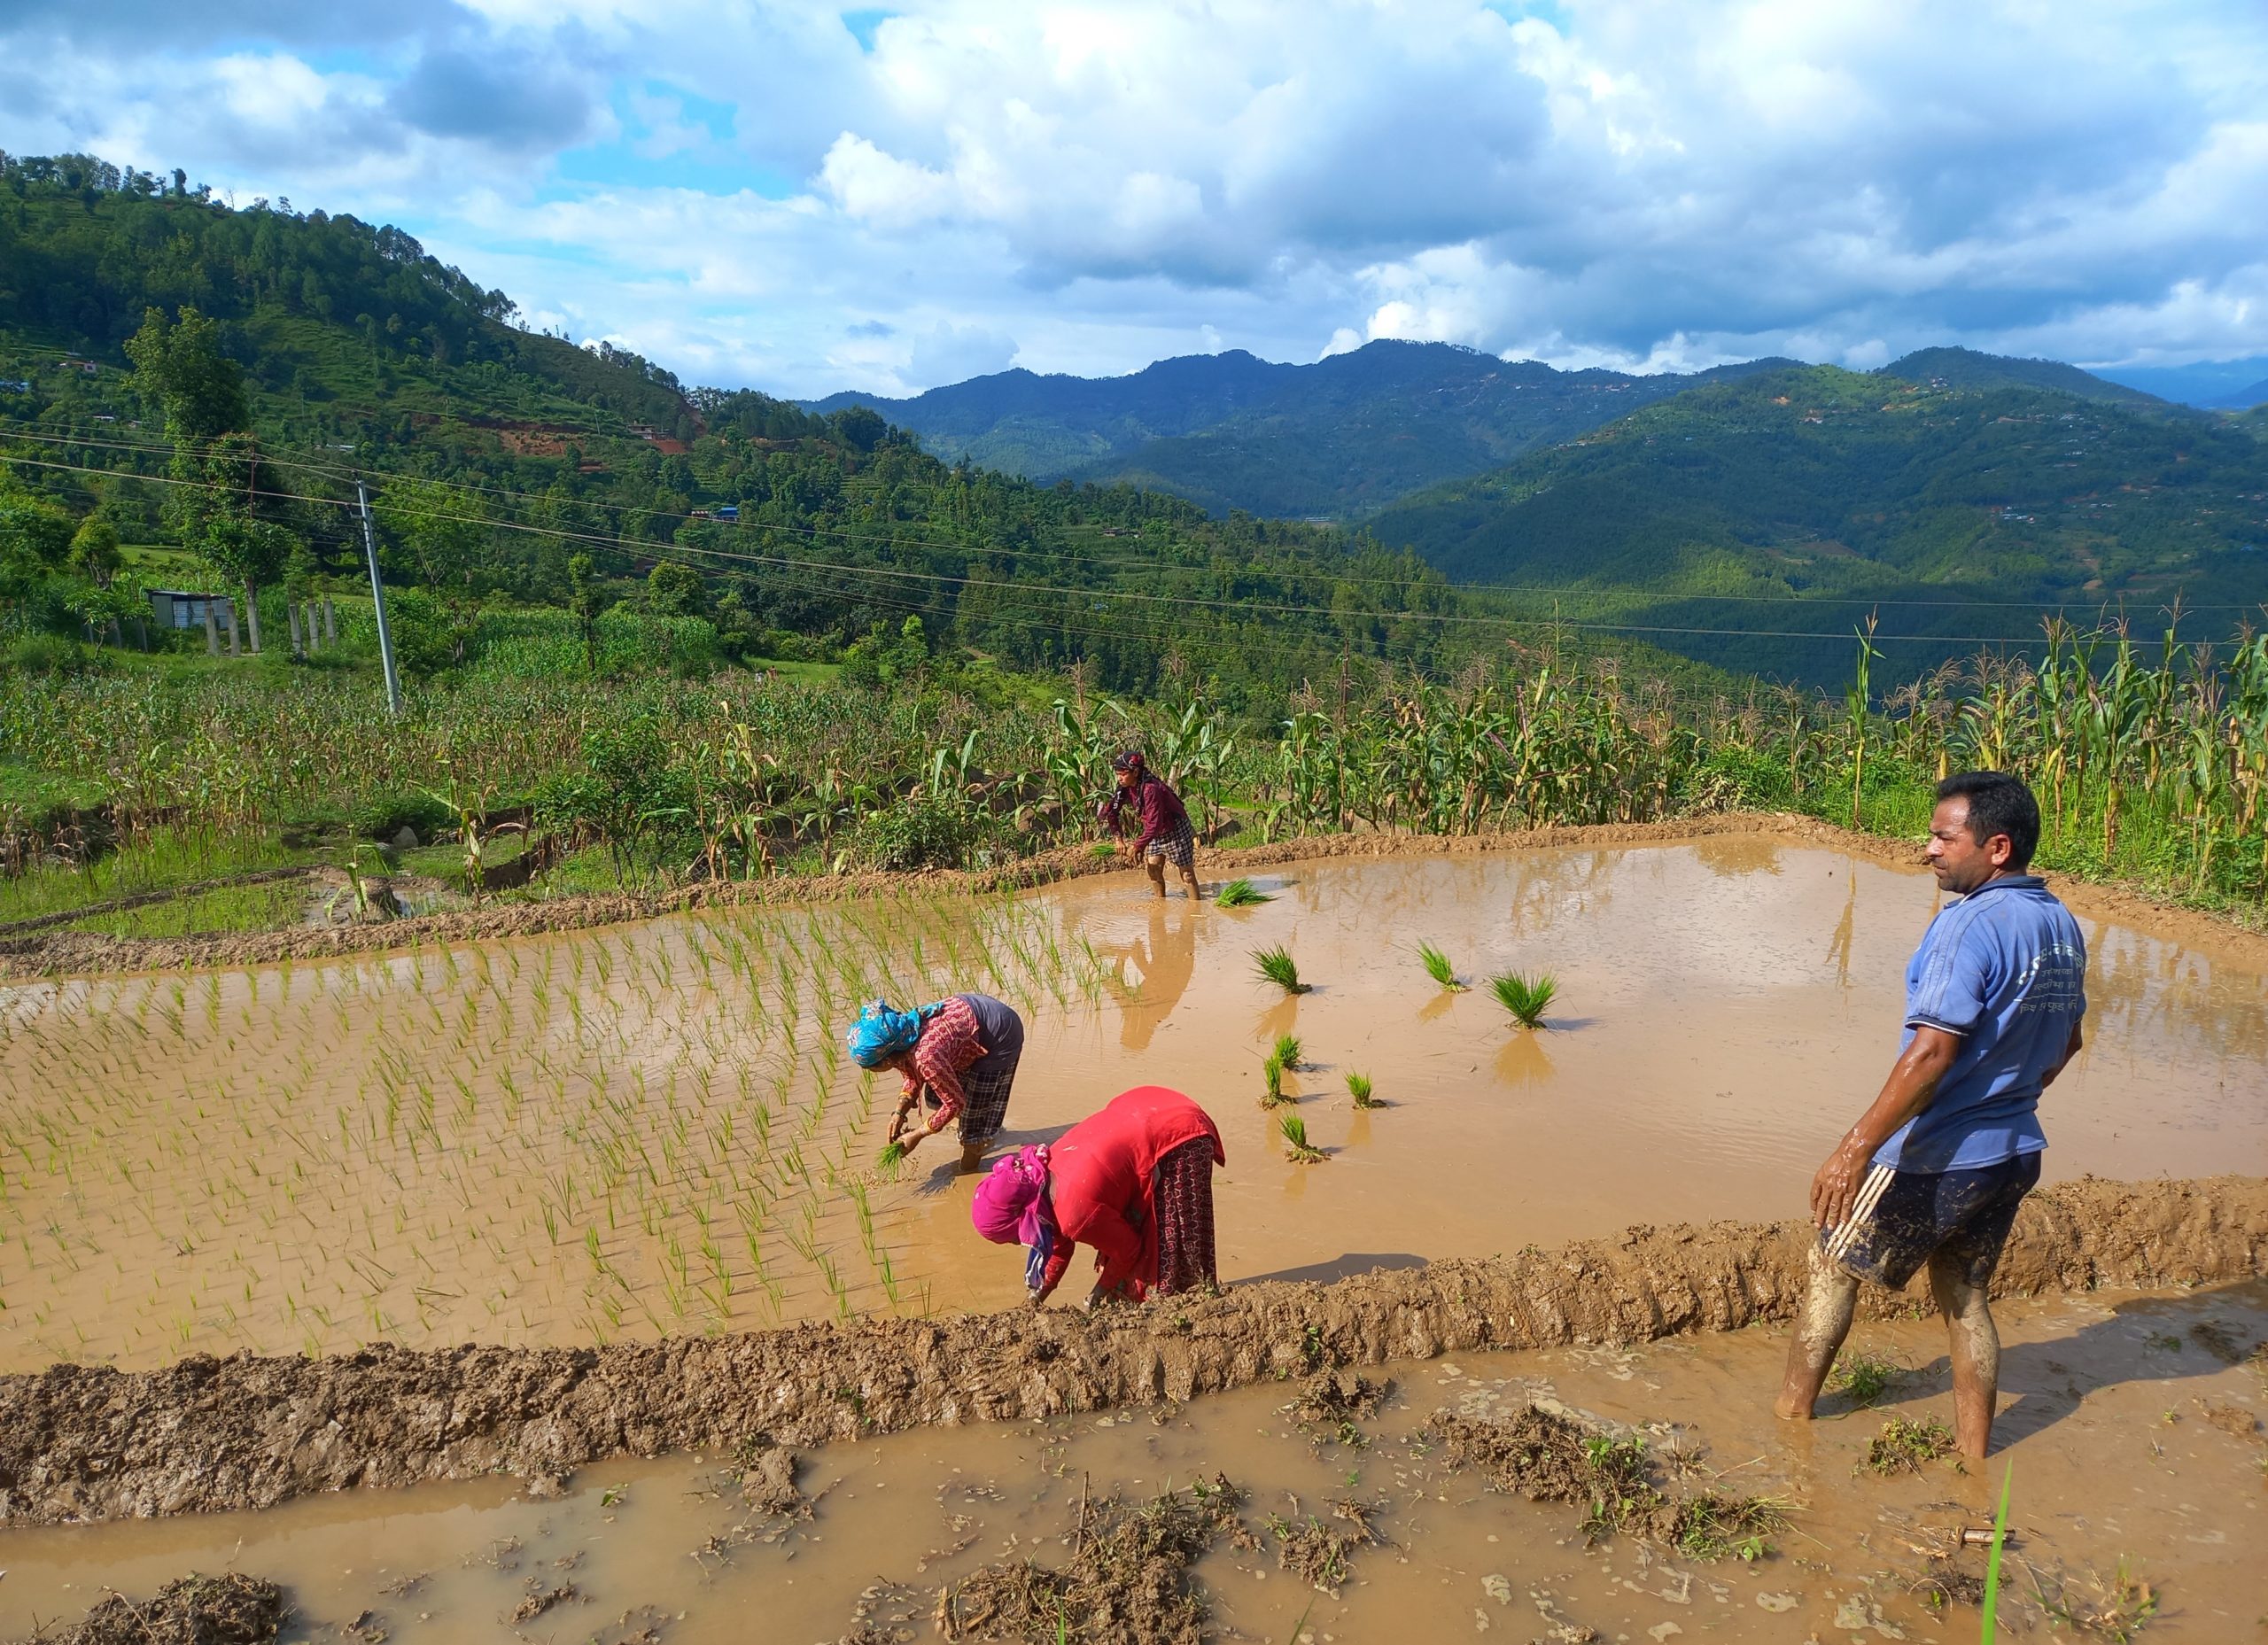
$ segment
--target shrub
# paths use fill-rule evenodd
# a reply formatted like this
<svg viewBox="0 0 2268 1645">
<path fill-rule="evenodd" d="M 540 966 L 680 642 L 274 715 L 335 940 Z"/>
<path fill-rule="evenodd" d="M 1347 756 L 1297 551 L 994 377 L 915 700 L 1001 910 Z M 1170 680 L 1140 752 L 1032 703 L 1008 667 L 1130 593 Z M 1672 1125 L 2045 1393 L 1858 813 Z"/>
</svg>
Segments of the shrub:
<svg viewBox="0 0 2268 1645">
<path fill-rule="evenodd" d="M 457 820 L 446 804 L 431 795 L 420 792 L 386 792 L 369 795 L 354 807 L 349 821 L 358 837 L 389 843 L 405 826 L 413 828 L 422 841 L 430 842 L 443 830 L 454 826 Z"/>
</svg>

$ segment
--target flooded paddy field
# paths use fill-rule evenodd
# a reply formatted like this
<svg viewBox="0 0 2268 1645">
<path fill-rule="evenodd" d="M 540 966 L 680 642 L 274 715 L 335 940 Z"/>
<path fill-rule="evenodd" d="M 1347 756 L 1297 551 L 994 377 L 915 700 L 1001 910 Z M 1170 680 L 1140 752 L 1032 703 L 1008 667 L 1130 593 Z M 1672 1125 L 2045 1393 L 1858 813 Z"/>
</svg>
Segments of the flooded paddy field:
<svg viewBox="0 0 2268 1645">
<path fill-rule="evenodd" d="M 1938 896 L 1928 875 L 1767 836 L 1722 835 L 1688 843 L 1309 863 L 1260 881 L 1276 900 L 1245 911 L 1151 902 L 1138 877 L 1118 874 L 1005 897 L 719 912 L 590 932 L 246 970 L 24 983 L 0 993 L 0 1370 L 66 1361 L 150 1368 L 192 1352 L 330 1353 L 371 1341 L 582 1346 L 766 1328 L 801 1321 L 1007 1307 L 1021 1299 L 1020 1264 L 975 1239 L 941 1137 L 891 1180 L 872 1169 L 896 1085 L 863 1077 L 839 1052 L 841 1028 L 873 992 L 905 1001 L 974 987 L 1010 998 L 1031 1024 L 1006 1140 L 1047 1138 L 1131 1083 L 1178 1085 L 1217 1115 L 1230 1157 L 1218 1185 L 1223 1278 L 1312 1278 L 1605 1235 L 1630 1223 L 1777 1217 L 1798 1208 L 1811 1169 L 1876 1087 L 1895 1042 L 1903 965 Z M 2049 1180 L 2263 1172 L 2268 1157 L 2268 988 L 2258 940 L 2186 929 L 2177 938 L 2086 914 L 2091 1044 L 2047 1101 Z M 1262 1095 L 1261 1061 L 1282 1033 L 1303 1042 L 1288 1088 L 1324 1163 L 1286 1164 Z M 1560 992 L 1542 1033 L 1511 1031 L 1485 979 L 1505 969 L 1551 972 Z M 1253 974 L 1251 950 L 1286 945 L 1314 991 L 1289 997 Z M 1442 991 L 1416 959 L 1421 940 L 1445 950 L 1472 990 Z M 1354 1109 L 1346 1075 L 1368 1075 L 1382 1106 Z"/>
<path fill-rule="evenodd" d="M 1777 1330 L 1749 1329 L 1631 1346 L 1464 1353 L 1332 1374 L 1292 1372 L 1204 1400 L 843 1440 L 803 1455 L 747 1447 L 597 1463 L 572 1472 L 325 1494 L 261 1512 L 9 1532 L 0 1637 L 83 1613 L 110 1588 L 143 1601 L 185 1571 L 233 1571 L 279 1582 L 294 1613 L 282 1637 L 305 1641 L 671 1641 L 671 1645 L 1012 1637 L 1018 1596 L 1037 1595 L 1044 1639 L 1060 1596 L 1073 1640 L 1109 1602 L 1130 1638 L 1343 1641 L 1464 1637 L 1561 1641 L 1973 1641 L 1984 1555 L 1959 1533 L 1990 1523 L 2004 1464 L 2014 1463 L 2013 1547 L 2000 1616 L 2015 1638 L 2111 1639 L 2144 1622 L 2150 1639 L 2224 1642 L 2256 1633 L 2268 1517 L 2263 1475 L 2268 1287 L 2254 1280 L 2168 1292 L 2051 1297 L 2002 1305 L 2006 1356 L 2000 1452 L 1984 1475 L 1938 1460 L 1882 1473 L 1868 1460 L 1887 1424 L 1949 1416 L 1942 1331 L 1913 1318 L 1864 1322 L 1852 1346 L 1891 1369 L 1872 1406 L 1831 1394 L 1814 1425 L 1778 1424 L 1767 1412 L 1783 1342 Z M 1537 1426 L 1644 1445 L 1644 1478 L 1675 1501 L 1706 1496 L 1761 1504 L 1760 1529 L 1711 1547 L 1608 1527 L 1586 1501 L 1529 1500 L 1474 1445 Z"/>
</svg>

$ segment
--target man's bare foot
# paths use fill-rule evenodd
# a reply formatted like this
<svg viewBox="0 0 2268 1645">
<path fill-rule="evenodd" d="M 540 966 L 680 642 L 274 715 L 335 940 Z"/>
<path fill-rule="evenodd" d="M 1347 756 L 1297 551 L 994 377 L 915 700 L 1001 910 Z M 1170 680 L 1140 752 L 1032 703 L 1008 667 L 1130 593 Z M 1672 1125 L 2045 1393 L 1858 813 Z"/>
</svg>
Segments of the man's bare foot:
<svg viewBox="0 0 2268 1645">
<path fill-rule="evenodd" d="M 962 1147 L 957 1172 L 962 1175 L 971 1174 L 980 1169 L 986 1149 L 986 1145 L 969 1144 Z"/>
<path fill-rule="evenodd" d="M 1774 1408 L 1775 1416 L 1783 1421 L 1808 1422 L 1814 1419 L 1814 1412 L 1810 1405 L 1795 1395 L 1783 1392 L 1775 1401 Z"/>
</svg>

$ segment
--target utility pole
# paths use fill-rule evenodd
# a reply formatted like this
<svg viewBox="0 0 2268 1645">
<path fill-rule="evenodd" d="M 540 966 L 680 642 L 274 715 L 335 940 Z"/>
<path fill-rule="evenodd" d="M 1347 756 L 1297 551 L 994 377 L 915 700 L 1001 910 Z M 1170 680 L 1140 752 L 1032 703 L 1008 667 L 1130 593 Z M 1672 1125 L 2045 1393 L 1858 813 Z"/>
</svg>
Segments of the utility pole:
<svg viewBox="0 0 2268 1645">
<path fill-rule="evenodd" d="M 356 481 L 358 504 L 374 601 L 374 610 L 390 715 L 400 716 L 402 707 L 402 697 L 388 625 L 373 523 L 364 480 L 359 475 Z"/>
</svg>

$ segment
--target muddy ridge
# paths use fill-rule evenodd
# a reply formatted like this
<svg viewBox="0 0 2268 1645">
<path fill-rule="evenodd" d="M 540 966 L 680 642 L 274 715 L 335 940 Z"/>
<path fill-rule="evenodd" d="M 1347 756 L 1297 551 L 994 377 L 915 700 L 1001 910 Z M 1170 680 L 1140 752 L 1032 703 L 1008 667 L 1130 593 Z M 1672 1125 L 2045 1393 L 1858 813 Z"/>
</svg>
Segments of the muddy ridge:
<svg viewBox="0 0 2268 1645">
<path fill-rule="evenodd" d="M 0 978 L 258 965 L 416 946 L 534 935 L 626 923 L 700 909 L 827 903 L 916 894 L 967 894 L 1035 888 L 1127 869 L 1121 858 L 1096 857 L 1088 842 L 1056 848 L 996 870 L 878 873 L 695 883 L 664 894 L 592 894 L 447 911 L 380 923 L 166 938 L 128 938 L 86 932 L 44 931 L 0 937 Z M 1204 850 L 1202 872 L 1210 878 L 1304 861 L 1473 855 L 1546 848 L 1670 843 L 1725 834 L 1767 834 L 1843 851 L 1890 866 L 1918 867 L 1922 860 L 1917 842 L 1859 833 L 1793 813 L 1725 812 L 1644 823 L 1555 826 L 1462 836 L 1365 833 L 1302 836 L 1257 846 Z M 2128 887 L 2101 885 L 2052 873 L 2046 876 L 2056 893 L 2099 915 L 2248 945 L 2268 957 L 2268 932 L 2158 899 Z"/>
<path fill-rule="evenodd" d="M 1019 1420 L 1192 1396 L 1324 1369 L 1470 1350 L 1634 1341 L 1789 1318 L 1803 1290 L 1807 1226 L 1792 1222 L 1634 1227 L 1617 1238 L 1310 1284 L 1255 1283 L 1212 1297 L 1088 1315 L 1067 1308 L 924 1321 L 889 1319 L 584 1350 L 474 1346 L 416 1353 L 383 1345 L 330 1358 L 190 1356 L 163 1370 L 133 1373 L 69 1365 L 0 1378 L 0 1523 L 14 1525 L 216 1511 L 269 1505 L 304 1493 L 490 1474 L 546 1475 L 621 1454 L 820 1442 L 928 1424 Z M 2229 1177 L 2134 1184 L 2088 1179 L 2038 1191 L 2026 1200 L 1996 1284 L 2012 1295 L 2209 1284 L 2268 1273 L 2268 1179 Z M 1869 1291 L 1863 1304 L 1877 1316 L 1927 1308 L 1919 1288 L 1905 1295 Z"/>
</svg>

